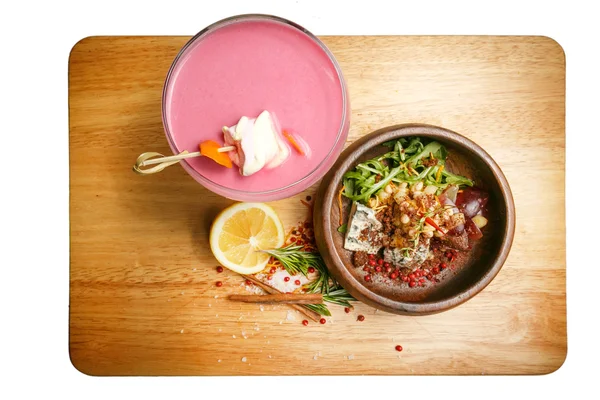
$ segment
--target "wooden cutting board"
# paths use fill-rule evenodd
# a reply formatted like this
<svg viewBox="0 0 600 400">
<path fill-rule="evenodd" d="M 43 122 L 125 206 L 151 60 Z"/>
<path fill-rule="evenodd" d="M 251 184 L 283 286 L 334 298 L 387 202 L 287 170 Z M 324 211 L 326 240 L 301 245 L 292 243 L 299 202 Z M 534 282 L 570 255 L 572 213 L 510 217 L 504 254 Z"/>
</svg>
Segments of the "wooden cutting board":
<svg viewBox="0 0 600 400">
<path fill-rule="evenodd" d="M 460 307 L 441 314 L 422 317 L 407 317 L 388 314 L 360 304 L 349 315 L 336 306 L 328 324 L 301 325 L 302 317 L 284 306 L 263 306 L 228 302 L 226 294 L 245 292 L 241 277 L 227 271 L 217 274 L 208 243 L 208 227 L 217 212 L 233 202 L 208 192 L 176 165 L 156 175 L 138 176 L 130 170 L 137 156 L 144 151 L 170 152 L 161 125 L 161 90 L 169 65 L 189 37 L 92 37 L 78 42 L 69 58 L 70 169 L 70 357 L 77 369 L 91 375 L 168 375 L 513 374 L 544 374 L 560 368 L 566 356 L 565 249 L 565 58 L 559 45 L 546 37 L 382 37 L 322 37 L 337 58 L 350 88 L 352 120 L 348 143 L 375 129 L 394 124 L 412 122 L 440 125 L 471 138 L 489 152 L 502 168 L 513 190 L 517 214 L 516 234 L 511 254 L 498 276 L 484 291 Z M 272 203 L 288 229 L 307 217 L 307 209 L 299 201 L 316 192 L 316 185 L 297 197 Z M 356 320 L 358 313 L 365 316 L 363 323 Z M 215 281 L 223 280 L 223 287 L 216 288 Z M 400 343 L 403 352 L 393 349 Z"/>
</svg>

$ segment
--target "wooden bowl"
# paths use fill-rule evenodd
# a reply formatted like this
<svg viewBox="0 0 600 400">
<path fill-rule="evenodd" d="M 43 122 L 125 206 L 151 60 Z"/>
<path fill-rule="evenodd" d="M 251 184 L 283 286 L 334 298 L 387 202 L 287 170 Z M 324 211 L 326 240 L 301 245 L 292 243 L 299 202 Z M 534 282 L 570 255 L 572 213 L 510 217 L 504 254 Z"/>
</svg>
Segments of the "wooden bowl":
<svg viewBox="0 0 600 400">
<path fill-rule="evenodd" d="M 515 210 L 511 191 L 505 176 L 490 155 L 472 141 L 452 131 L 436 126 L 417 124 L 405 124 L 380 129 L 356 141 L 343 152 L 333 167 L 325 176 L 317 193 L 314 211 L 315 236 L 319 250 L 332 274 L 350 294 L 358 300 L 378 309 L 402 315 L 426 315 L 448 310 L 463 303 L 484 289 L 497 276 L 509 253 L 515 232 Z M 338 232 L 340 212 L 337 197 L 342 184 L 342 176 L 359 163 L 386 152 L 381 143 L 407 136 L 418 136 L 433 139 L 442 143 L 447 147 L 449 153 L 446 165 L 449 170 L 473 179 L 478 187 L 485 189 L 491 196 L 488 204 L 490 219 L 484 230 L 484 237 L 473 245 L 468 257 L 437 275 L 440 281 L 434 284 L 429 283 L 422 287 L 409 288 L 407 284 L 378 279 L 371 282 L 365 282 L 362 269 L 353 267 L 352 252 L 343 249 L 344 234 Z M 345 224 L 351 203 L 344 197 L 342 208 Z"/>
</svg>

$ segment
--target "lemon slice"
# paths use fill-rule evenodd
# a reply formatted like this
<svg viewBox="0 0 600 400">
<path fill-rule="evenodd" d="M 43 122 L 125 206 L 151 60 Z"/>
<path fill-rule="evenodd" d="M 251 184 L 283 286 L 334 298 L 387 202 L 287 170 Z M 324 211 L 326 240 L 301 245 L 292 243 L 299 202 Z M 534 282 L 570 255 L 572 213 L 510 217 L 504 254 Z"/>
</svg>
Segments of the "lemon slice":
<svg viewBox="0 0 600 400">
<path fill-rule="evenodd" d="M 285 235 L 283 226 L 275 211 L 268 205 L 261 203 L 236 203 L 222 211 L 213 222 L 210 233 L 210 244 L 212 252 L 220 264 L 236 272 L 243 274 L 251 274 L 259 272 L 264 269 L 269 259 L 269 255 L 259 251 L 282 247 L 284 243 Z"/>
</svg>

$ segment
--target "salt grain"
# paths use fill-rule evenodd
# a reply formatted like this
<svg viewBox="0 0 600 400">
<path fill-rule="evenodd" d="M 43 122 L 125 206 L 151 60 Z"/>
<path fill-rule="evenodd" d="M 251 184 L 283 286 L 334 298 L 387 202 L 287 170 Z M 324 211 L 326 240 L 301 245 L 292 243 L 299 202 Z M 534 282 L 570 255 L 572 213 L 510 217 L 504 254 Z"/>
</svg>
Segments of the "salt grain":
<svg viewBox="0 0 600 400">
<path fill-rule="evenodd" d="M 211 307 L 211 304 L 209 302 L 208 307 Z"/>
<path fill-rule="evenodd" d="M 182 290 L 181 295 L 184 295 L 184 291 L 183 292 Z"/>
<path fill-rule="evenodd" d="M 246 285 L 244 281 L 240 285 L 244 287 L 246 291 L 255 294 L 262 294 L 263 292 L 263 291 L 259 286 L 255 285 Z"/>
<path fill-rule="evenodd" d="M 289 310 L 287 312 L 286 320 L 290 321 L 294 321 L 295 320 L 295 316 L 293 312 Z"/>
<path fill-rule="evenodd" d="M 219 363 L 222 361 L 220 359 L 216 361 Z"/>
<path fill-rule="evenodd" d="M 180 333 L 183 333 L 184 331 L 185 330 L 181 329 Z"/>
<path fill-rule="evenodd" d="M 260 305 L 259 308 L 261 312 L 264 311 L 264 306 L 262 305 Z"/>
<path fill-rule="evenodd" d="M 216 299 L 220 296 L 217 295 L 215 295 L 214 298 Z"/>
<path fill-rule="evenodd" d="M 232 338 L 236 338 L 236 335 L 232 335 Z"/>
<path fill-rule="evenodd" d="M 273 357 L 270 355 L 268 355 L 268 358 L 271 359 Z"/>
<path fill-rule="evenodd" d="M 246 357 L 242 357 L 241 361 L 244 362 L 248 361 L 247 360 L 247 358 Z"/>
<path fill-rule="evenodd" d="M 313 356 L 313 360 L 317 360 L 317 356 L 315 356 L 317 355 Z"/>
<path fill-rule="evenodd" d="M 220 328 L 219 327 L 218 332 L 222 332 L 222 329 Z"/>
<path fill-rule="evenodd" d="M 246 339 L 247 339 L 247 336 L 245 331 L 243 329 L 241 332 L 243 338 Z"/>
<path fill-rule="evenodd" d="M 194 268 L 191 270 L 195 271 L 198 269 Z M 220 361 L 220 360 L 219 359 L 219 361 Z"/>
</svg>

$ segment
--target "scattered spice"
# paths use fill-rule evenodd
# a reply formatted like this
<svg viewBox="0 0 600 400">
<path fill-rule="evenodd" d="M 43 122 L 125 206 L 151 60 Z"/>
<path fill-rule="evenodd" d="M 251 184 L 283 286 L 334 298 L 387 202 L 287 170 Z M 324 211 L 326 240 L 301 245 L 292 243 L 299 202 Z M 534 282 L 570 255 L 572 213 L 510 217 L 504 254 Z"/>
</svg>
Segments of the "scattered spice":
<svg viewBox="0 0 600 400">
<path fill-rule="evenodd" d="M 302 199 L 300 200 L 302 204 L 303 204 L 309 208 L 309 210 L 312 210 L 312 206 L 307 202 L 304 200 Z"/>
<path fill-rule="evenodd" d="M 217 281 L 216 284 L 217 287 L 220 287 L 224 284 L 220 281 Z"/>
<path fill-rule="evenodd" d="M 394 348 L 399 352 L 401 352 L 403 349 L 404 348 L 400 345 L 398 345 Z"/>
<path fill-rule="evenodd" d="M 222 273 L 223 271 L 223 267 L 221 266 L 217 266 L 216 269 L 217 273 Z"/>
<path fill-rule="evenodd" d="M 344 309 L 345 313 L 350 313 L 351 309 L 349 307 L 345 307 Z"/>
<path fill-rule="evenodd" d="M 302 323 L 304 326 L 308 326 L 309 323 L 308 320 L 303 320 Z"/>
<path fill-rule="evenodd" d="M 326 323 L 326 319 L 324 318 L 322 318 L 318 321 L 322 324 L 325 324 Z"/>
<path fill-rule="evenodd" d="M 363 322 L 365 318 L 364 315 L 358 315 L 357 320 L 362 322 L 362 320 Z"/>
</svg>

